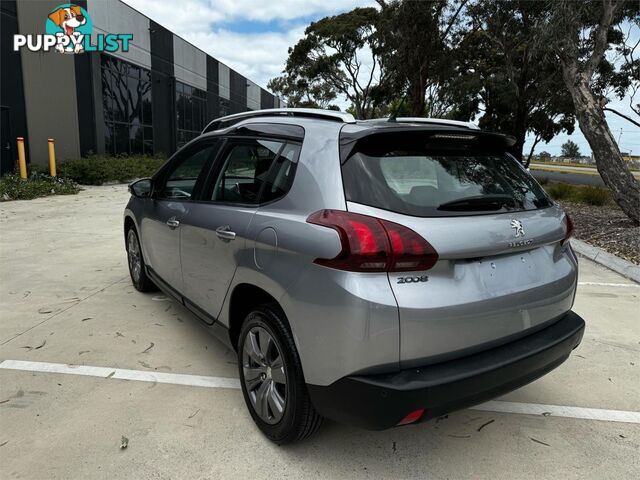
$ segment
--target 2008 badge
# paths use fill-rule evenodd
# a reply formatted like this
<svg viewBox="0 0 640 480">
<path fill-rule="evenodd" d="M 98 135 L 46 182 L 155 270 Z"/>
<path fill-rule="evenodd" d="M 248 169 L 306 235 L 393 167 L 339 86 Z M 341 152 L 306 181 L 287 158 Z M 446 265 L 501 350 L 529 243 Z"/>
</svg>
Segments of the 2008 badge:
<svg viewBox="0 0 640 480">
<path fill-rule="evenodd" d="M 414 283 L 427 282 L 430 278 L 426 275 L 422 275 L 424 276 L 416 276 L 398 277 L 397 279 L 397 284 Z"/>
</svg>

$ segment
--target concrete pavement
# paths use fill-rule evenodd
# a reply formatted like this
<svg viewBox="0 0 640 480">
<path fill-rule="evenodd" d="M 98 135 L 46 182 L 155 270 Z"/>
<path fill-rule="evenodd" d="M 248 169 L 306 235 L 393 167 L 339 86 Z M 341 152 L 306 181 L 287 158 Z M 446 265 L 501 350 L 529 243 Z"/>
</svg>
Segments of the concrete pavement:
<svg viewBox="0 0 640 480">
<path fill-rule="evenodd" d="M 446 419 L 380 432 L 368 432 L 328 422 L 316 437 L 294 446 L 277 447 L 268 442 L 253 425 L 238 388 L 212 388 L 64 374 L 0 369 L 0 478 L 393 478 L 595 478 L 630 478 L 640 472 L 640 424 L 546 416 L 467 410 L 450 414 Z M 232 378 L 237 378 L 235 354 L 204 332 L 188 311 L 160 294 L 139 294 L 128 279 L 122 232 L 122 210 L 128 197 L 124 186 L 91 187 L 77 196 L 0 203 L 0 317 L 0 360 L 17 360 Z M 638 285 L 583 258 L 575 309 L 589 324 L 582 344 L 565 364 L 543 378 L 499 400 L 509 402 L 640 412 L 640 289 Z M 127 449 L 120 449 L 122 435 L 130 440 Z"/>
</svg>

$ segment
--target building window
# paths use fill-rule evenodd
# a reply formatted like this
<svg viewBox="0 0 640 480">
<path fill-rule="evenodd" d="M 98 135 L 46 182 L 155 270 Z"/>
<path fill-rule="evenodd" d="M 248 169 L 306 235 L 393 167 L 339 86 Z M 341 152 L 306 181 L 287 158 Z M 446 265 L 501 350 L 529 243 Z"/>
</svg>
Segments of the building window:
<svg viewBox="0 0 640 480">
<path fill-rule="evenodd" d="M 102 53 L 101 58 L 101 69 L 105 131 L 105 152 L 111 154 L 153 154 L 153 134 L 151 86 L 151 72 L 146 69 Z"/>
<path fill-rule="evenodd" d="M 180 148 L 194 138 L 200 135 L 206 124 L 207 114 L 207 96 L 205 91 L 180 82 L 176 80 L 176 146 Z"/>
</svg>

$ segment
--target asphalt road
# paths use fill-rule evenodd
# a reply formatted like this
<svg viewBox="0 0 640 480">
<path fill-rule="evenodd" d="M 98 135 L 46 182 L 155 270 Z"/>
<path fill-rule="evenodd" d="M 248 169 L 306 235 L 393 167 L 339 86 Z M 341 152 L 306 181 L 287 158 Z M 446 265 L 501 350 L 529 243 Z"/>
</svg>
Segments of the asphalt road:
<svg viewBox="0 0 640 480">
<path fill-rule="evenodd" d="M 551 171 L 531 169 L 531 172 L 537 180 L 547 180 L 553 182 L 557 182 L 581 185 L 585 185 L 604 186 L 604 183 L 599 175 L 593 175 L 569 172 Z"/>
<path fill-rule="evenodd" d="M 567 362 L 544 378 L 484 406 L 451 414 L 445 419 L 379 432 L 368 432 L 328 422 L 316 437 L 294 446 L 278 447 L 268 442 L 253 425 L 237 386 L 235 355 L 203 331 L 187 310 L 159 294 L 139 294 L 129 282 L 120 223 L 127 195 L 125 186 L 91 187 L 79 195 L 0 204 L 0 282 L 0 478 L 127 479 L 253 478 L 257 479 L 302 478 L 572 479 L 635 478 L 640 470 L 640 286 L 586 260 L 582 259 L 575 309 L 588 322 L 584 340 Z M 128 446 L 121 449 L 123 436 Z"/>
<path fill-rule="evenodd" d="M 554 182 L 559 182 L 582 185 L 586 185 L 605 186 L 596 168 L 559 165 L 539 164 L 531 164 L 530 170 L 536 179 L 541 180 L 548 180 Z M 640 172 L 633 172 L 634 176 L 640 180 Z"/>
</svg>

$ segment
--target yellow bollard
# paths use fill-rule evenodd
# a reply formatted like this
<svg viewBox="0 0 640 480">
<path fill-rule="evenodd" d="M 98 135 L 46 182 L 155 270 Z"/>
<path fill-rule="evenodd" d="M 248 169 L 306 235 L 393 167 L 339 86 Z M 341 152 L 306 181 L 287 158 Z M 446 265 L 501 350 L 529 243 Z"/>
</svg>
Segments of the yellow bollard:
<svg viewBox="0 0 640 480">
<path fill-rule="evenodd" d="M 25 154 L 24 143 L 24 137 L 17 137 L 18 162 L 19 166 L 19 171 L 21 179 L 27 179 L 27 171 Z"/>
<path fill-rule="evenodd" d="M 50 175 L 51 177 L 55 177 L 57 176 L 56 167 L 55 148 L 54 139 L 49 137 L 48 142 L 49 164 L 50 171 Z"/>
</svg>

